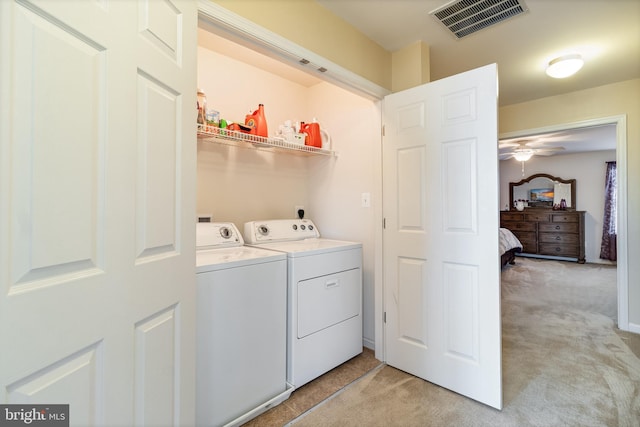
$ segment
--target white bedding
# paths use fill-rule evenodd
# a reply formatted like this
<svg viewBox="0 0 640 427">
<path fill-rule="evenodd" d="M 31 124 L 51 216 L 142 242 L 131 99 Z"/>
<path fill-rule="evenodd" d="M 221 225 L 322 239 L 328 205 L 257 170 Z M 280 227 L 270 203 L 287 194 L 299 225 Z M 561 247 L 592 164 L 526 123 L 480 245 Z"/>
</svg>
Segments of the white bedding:
<svg viewBox="0 0 640 427">
<path fill-rule="evenodd" d="M 521 252 L 523 247 L 522 244 L 514 234 L 509 230 L 505 228 L 499 228 L 499 241 L 500 255 L 502 255 L 508 251 L 514 248 L 519 248 Z"/>
</svg>

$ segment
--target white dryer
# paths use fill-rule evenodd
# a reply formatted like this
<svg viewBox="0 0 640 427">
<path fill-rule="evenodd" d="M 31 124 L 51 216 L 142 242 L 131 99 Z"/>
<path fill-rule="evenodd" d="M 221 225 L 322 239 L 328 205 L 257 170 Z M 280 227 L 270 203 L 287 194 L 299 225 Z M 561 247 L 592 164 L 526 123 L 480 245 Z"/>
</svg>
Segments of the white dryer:
<svg viewBox="0 0 640 427">
<path fill-rule="evenodd" d="M 296 389 L 362 352 L 362 243 L 323 239 L 312 221 L 304 219 L 280 220 L 253 221 L 244 224 L 244 235 L 246 244 L 287 254 L 287 281 L 288 285 L 287 320 L 287 379 Z"/>
<path fill-rule="evenodd" d="M 233 223 L 197 223 L 196 273 L 197 277 L 197 348 L 196 371 L 196 421 L 198 426 L 233 426 L 240 425 L 288 398 L 293 389 L 286 380 L 286 256 L 275 252 L 244 246 L 242 237 Z"/>
</svg>

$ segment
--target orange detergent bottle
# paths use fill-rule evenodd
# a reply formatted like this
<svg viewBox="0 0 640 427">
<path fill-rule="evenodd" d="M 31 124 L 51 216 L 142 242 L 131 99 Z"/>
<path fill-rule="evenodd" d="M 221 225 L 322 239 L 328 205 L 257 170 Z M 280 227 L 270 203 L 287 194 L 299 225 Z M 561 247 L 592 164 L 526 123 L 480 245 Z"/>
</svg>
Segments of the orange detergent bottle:
<svg viewBox="0 0 640 427">
<path fill-rule="evenodd" d="M 305 138 L 305 145 L 320 148 L 322 147 L 322 139 L 320 131 L 320 127 L 319 124 L 314 122 L 314 123 L 301 124 L 301 132 L 307 134 L 307 138 Z"/>
<path fill-rule="evenodd" d="M 245 126 L 252 128 L 249 132 L 251 134 L 264 137 L 268 137 L 268 132 L 267 123 L 264 112 L 264 105 L 260 103 L 258 109 L 251 114 L 246 115 L 245 120 Z"/>
</svg>

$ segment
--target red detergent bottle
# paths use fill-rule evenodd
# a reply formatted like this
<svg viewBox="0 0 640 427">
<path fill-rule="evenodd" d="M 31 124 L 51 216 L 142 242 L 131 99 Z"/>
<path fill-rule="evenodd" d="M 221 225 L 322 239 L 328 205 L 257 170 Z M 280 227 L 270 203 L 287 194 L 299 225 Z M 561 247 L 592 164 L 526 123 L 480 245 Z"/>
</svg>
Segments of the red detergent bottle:
<svg viewBox="0 0 640 427">
<path fill-rule="evenodd" d="M 322 139 L 320 131 L 320 127 L 318 123 L 309 123 L 305 124 L 301 124 L 301 132 L 306 133 L 308 138 L 305 138 L 305 145 L 320 148 L 322 147 Z"/>
<path fill-rule="evenodd" d="M 264 105 L 260 103 L 258 109 L 251 114 L 245 116 L 245 125 L 251 128 L 249 133 L 255 135 L 264 137 L 268 137 L 268 130 L 267 123 L 264 112 Z"/>
</svg>

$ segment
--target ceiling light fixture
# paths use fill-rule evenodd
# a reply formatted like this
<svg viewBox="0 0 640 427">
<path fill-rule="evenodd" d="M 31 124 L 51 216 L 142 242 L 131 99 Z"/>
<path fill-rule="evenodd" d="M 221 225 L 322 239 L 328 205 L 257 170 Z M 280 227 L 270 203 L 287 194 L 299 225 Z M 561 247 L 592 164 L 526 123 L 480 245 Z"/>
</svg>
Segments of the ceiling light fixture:
<svg viewBox="0 0 640 427">
<path fill-rule="evenodd" d="M 519 161 L 523 162 L 528 160 L 533 156 L 534 152 L 531 150 L 517 150 L 514 154 L 514 158 L 518 161 Z"/>
<path fill-rule="evenodd" d="M 546 70 L 546 74 L 554 78 L 565 78 L 574 74 L 582 68 L 584 61 L 580 54 L 570 54 L 558 57 L 550 61 Z"/>
</svg>

